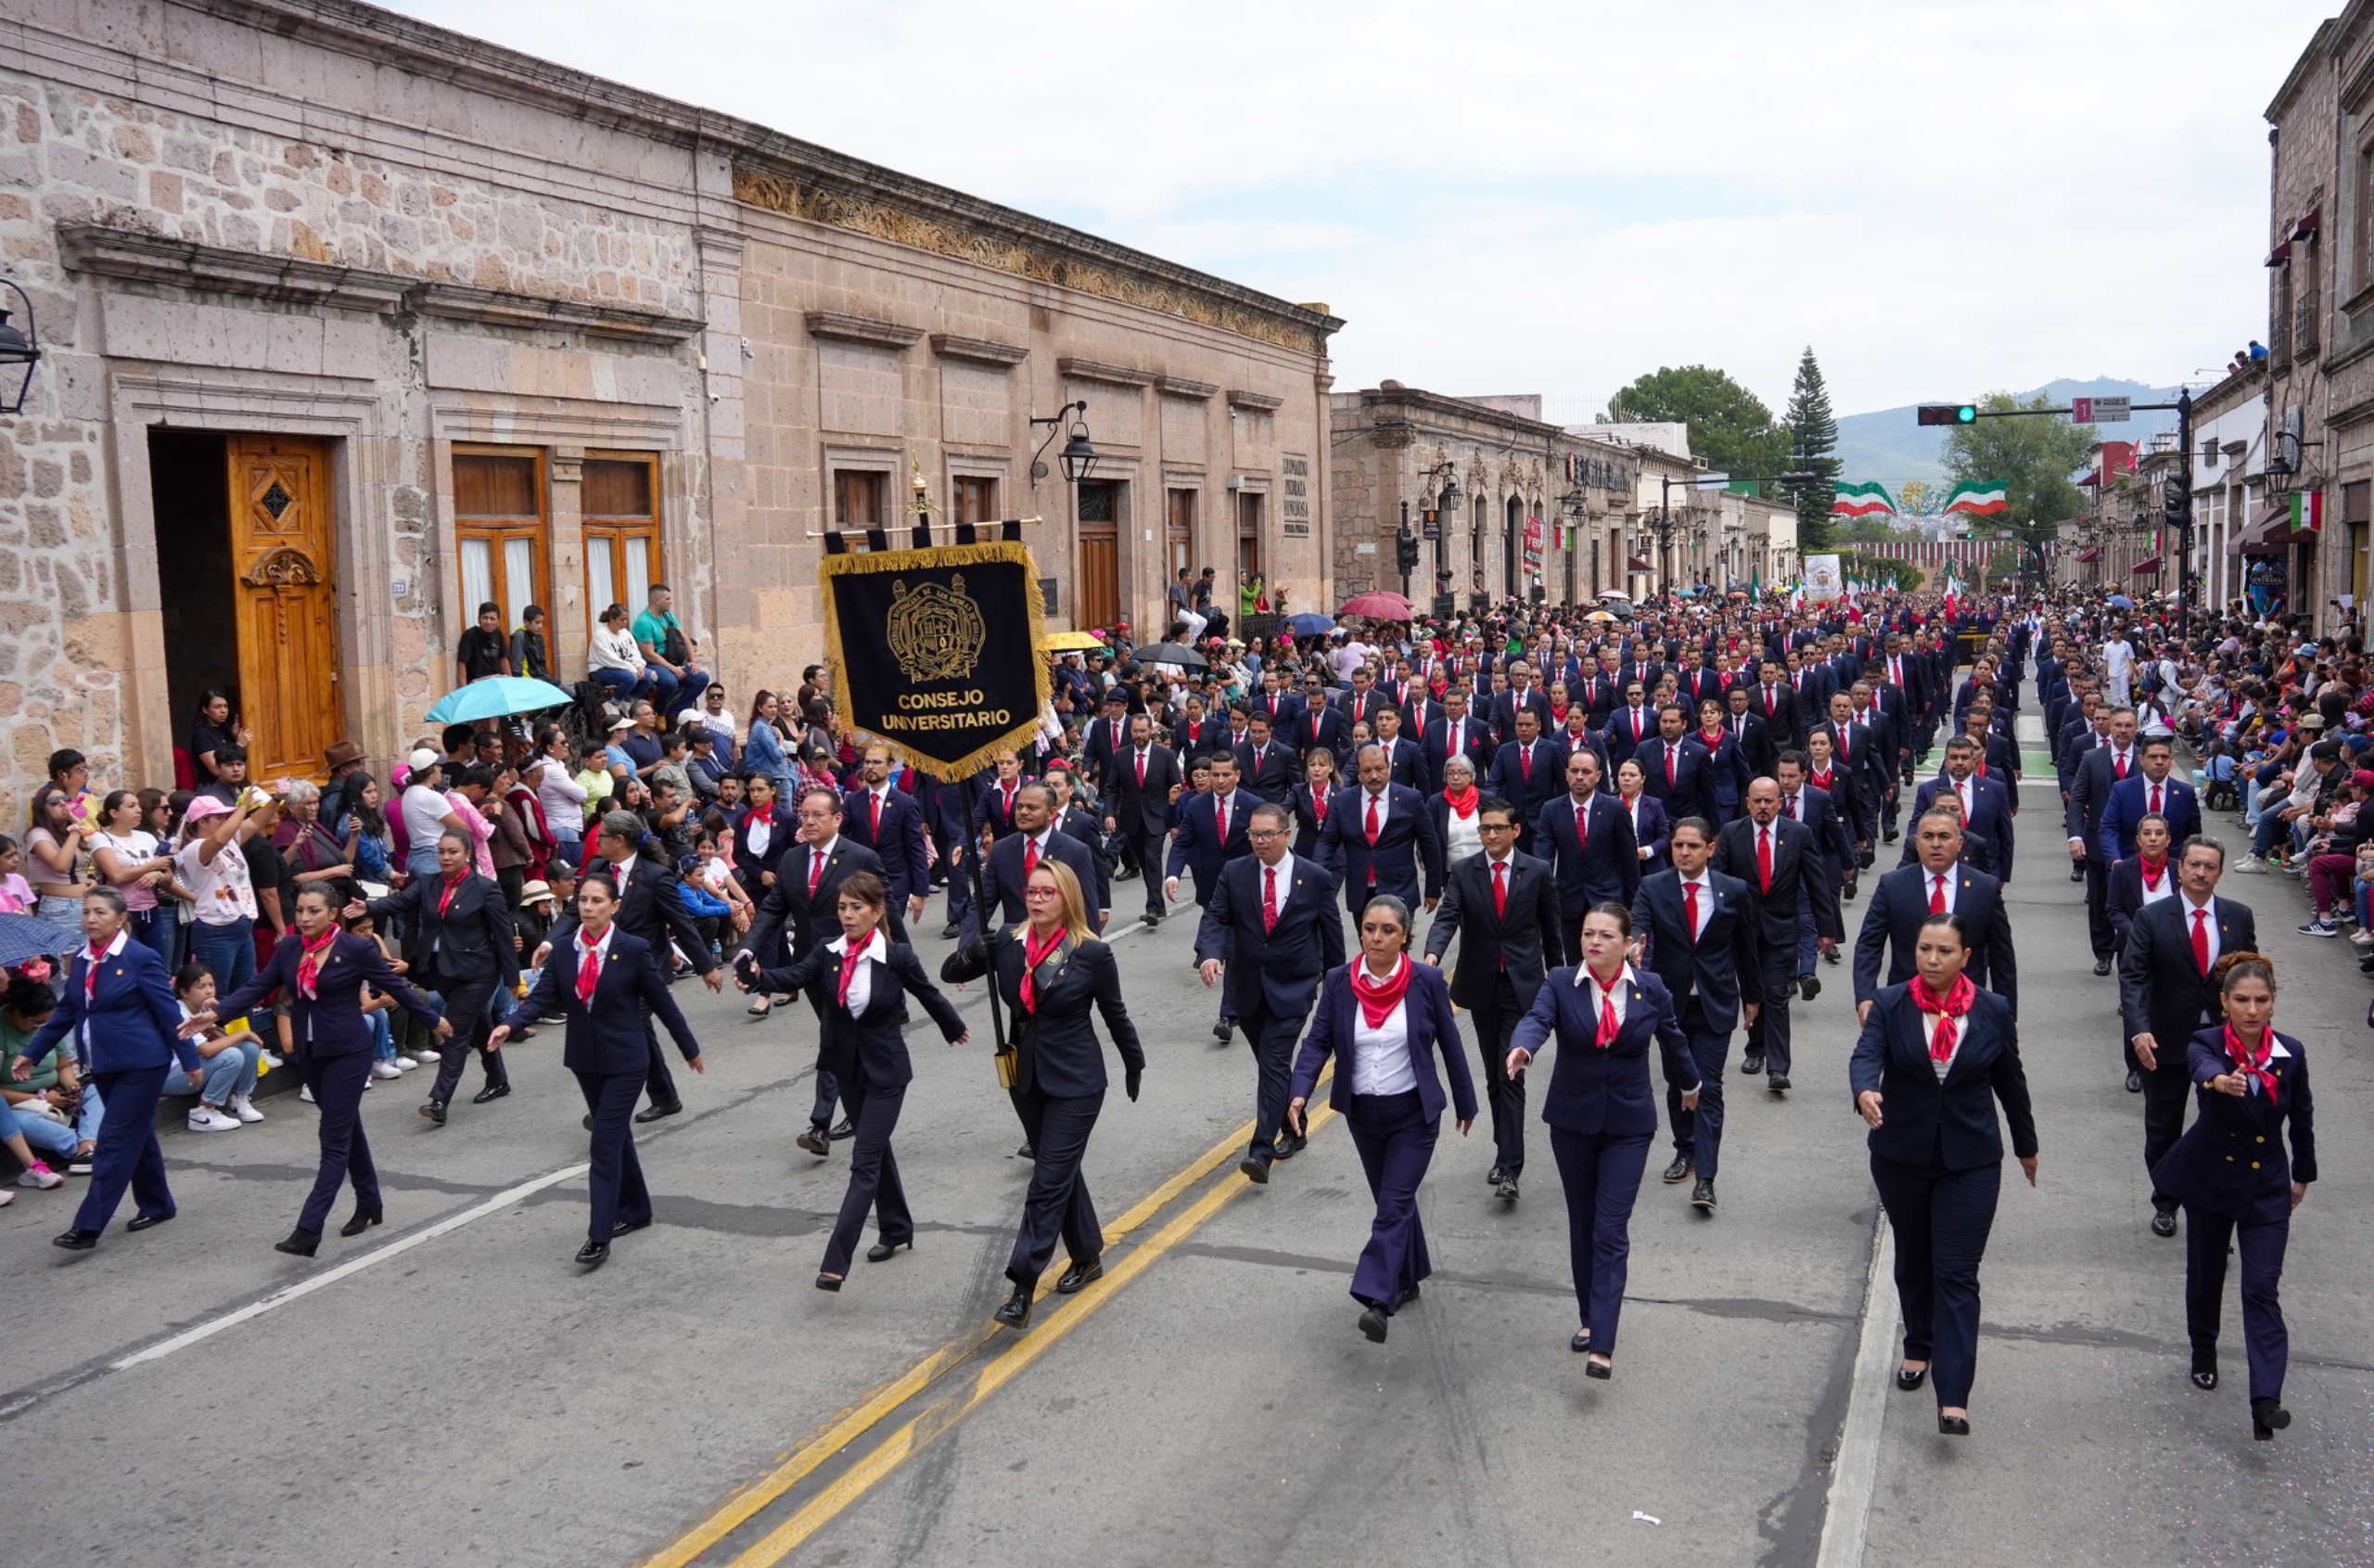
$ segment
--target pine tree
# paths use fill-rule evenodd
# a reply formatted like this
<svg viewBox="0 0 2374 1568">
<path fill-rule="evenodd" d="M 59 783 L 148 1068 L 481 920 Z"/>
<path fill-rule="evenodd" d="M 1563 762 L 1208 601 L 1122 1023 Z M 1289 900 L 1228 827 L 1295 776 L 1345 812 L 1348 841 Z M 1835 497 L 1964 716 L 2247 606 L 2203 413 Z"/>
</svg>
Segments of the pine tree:
<svg viewBox="0 0 2374 1568">
<path fill-rule="evenodd" d="M 1814 351 L 1808 346 L 1801 358 L 1785 419 L 1790 443 L 1790 469 L 1818 473 L 1819 480 L 1797 491 L 1799 556 L 1819 552 L 1829 542 L 1833 485 L 1842 466 L 1831 454 L 1838 442 L 1836 422 Z"/>
</svg>

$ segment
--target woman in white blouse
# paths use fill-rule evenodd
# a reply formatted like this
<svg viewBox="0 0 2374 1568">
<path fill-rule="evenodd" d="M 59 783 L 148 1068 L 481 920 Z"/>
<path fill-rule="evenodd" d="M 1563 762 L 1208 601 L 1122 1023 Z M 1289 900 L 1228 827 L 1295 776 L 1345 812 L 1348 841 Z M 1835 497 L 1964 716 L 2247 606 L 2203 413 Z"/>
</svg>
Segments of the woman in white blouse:
<svg viewBox="0 0 2374 1568">
<path fill-rule="evenodd" d="M 1444 844 L 1445 865 L 1452 865 L 1483 850 L 1480 834 L 1480 792 L 1473 764 L 1465 756 L 1448 759 L 1443 768 L 1444 787 L 1437 799 L 1441 802 L 1439 825 Z"/>
<path fill-rule="evenodd" d="M 611 604 L 603 612 L 592 636 L 588 655 L 589 677 L 609 689 L 614 700 L 623 707 L 638 696 L 650 695 L 647 664 L 631 632 L 629 613 L 624 604 Z"/>
<path fill-rule="evenodd" d="M 1369 1240 L 1355 1269 L 1350 1293 L 1363 1306 L 1358 1327 L 1372 1343 L 1384 1343 L 1393 1313 L 1415 1298 L 1431 1268 L 1415 1198 L 1430 1163 L 1447 1101 L 1441 1077 L 1448 1076 L 1460 1133 L 1467 1135 L 1476 1115 L 1476 1102 L 1446 980 L 1436 967 L 1414 962 L 1405 950 L 1410 938 L 1410 911 L 1399 899 L 1379 894 L 1361 911 L 1361 957 L 1324 975 L 1315 1013 L 1295 1067 L 1287 1118 L 1297 1136 L 1308 1136 L 1304 1109 L 1328 1058 L 1335 1060 L 1330 1104 L 1345 1116 L 1377 1206 Z"/>
</svg>

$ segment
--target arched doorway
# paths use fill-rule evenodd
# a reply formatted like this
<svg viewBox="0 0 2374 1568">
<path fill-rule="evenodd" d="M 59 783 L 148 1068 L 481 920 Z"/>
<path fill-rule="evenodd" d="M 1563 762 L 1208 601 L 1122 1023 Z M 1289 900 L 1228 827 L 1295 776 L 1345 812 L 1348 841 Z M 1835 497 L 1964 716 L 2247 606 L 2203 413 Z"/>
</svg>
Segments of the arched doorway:
<svg viewBox="0 0 2374 1568">
<path fill-rule="evenodd" d="M 1510 599 L 1522 598 L 1521 582 L 1523 557 L 1522 535 L 1524 508 L 1522 497 L 1512 493 L 1504 504 L 1503 575 L 1503 596 Z"/>
</svg>

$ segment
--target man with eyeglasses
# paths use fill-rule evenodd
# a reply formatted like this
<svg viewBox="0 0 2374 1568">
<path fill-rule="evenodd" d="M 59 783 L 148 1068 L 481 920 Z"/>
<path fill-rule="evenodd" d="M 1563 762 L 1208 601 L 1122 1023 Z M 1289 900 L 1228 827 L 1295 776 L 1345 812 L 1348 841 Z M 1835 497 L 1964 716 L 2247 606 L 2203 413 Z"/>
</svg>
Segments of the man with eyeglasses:
<svg viewBox="0 0 2374 1568">
<path fill-rule="evenodd" d="M 1290 853 L 1293 816 L 1283 805 L 1254 804 L 1244 833 L 1251 853 L 1228 860 L 1219 870 L 1198 927 L 1194 954 L 1207 988 L 1226 980 L 1224 1006 L 1243 1027 L 1257 1058 L 1257 1086 L 1254 1138 L 1240 1169 L 1251 1181 L 1267 1183 L 1272 1163 L 1299 1152 L 1306 1141 L 1284 1126 L 1293 1052 L 1324 974 L 1347 962 L 1342 923 L 1335 905 L 1338 880 L 1321 862 Z"/>
</svg>

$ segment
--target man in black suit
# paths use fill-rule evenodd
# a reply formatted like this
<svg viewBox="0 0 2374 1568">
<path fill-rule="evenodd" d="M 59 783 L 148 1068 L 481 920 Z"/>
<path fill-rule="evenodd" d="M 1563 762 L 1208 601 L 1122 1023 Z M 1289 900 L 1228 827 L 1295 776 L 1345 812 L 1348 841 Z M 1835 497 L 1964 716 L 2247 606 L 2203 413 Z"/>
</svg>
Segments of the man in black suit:
<svg viewBox="0 0 2374 1568">
<path fill-rule="evenodd" d="M 1292 738 L 1297 757 L 1306 757 L 1314 747 L 1324 746 L 1338 759 L 1339 767 L 1349 747 L 1352 722 L 1341 709 L 1329 702 L 1322 678 L 1315 672 L 1308 678 L 1304 705 L 1295 717 Z"/>
<path fill-rule="evenodd" d="M 1762 664 L 1759 683 L 1750 694 L 1750 711 L 1765 720 L 1768 742 L 1777 751 L 1800 746 L 1803 738 L 1796 693 L 1786 679 L 1786 671 L 1780 662 L 1768 659 Z"/>
<path fill-rule="evenodd" d="M 1810 904 L 1818 946 L 1826 954 L 1844 936 L 1827 848 L 1806 823 L 1781 816 L 1780 786 L 1770 778 L 1757 778 L 1748 786 L 1746 817 L 1725 826 L 1719 833 L 1714 868 L 1745 883 L 1750 902 L 1760 913 L 1759 945 L 1764 967 L 1764 1005 L 1750 1028 L 1740 1072 L 1753 1076 L 1769 1067 L 1768 1089 L 1782 1093 L 1790 1087 L 1791 1052 L 1790 997 L 1795 984 L 1801 896 Z"/>
<path fill-rule="evenodd" d="M 2143 1071 L 2146 1168 L 2152 1170 L 2183 1132 L 2185 1107 L 2193 1091 L 2187 1051 L 2194 1032 L 2217 1023 L 2222 1012 L 2212 973 L 2221 954 L 2256 949 L 2254 918 L 2250 908 L 2214 894 L 2225 867 L 2224 848 L 2215 840 L 2197 836 L 2184 843 L 2177 869 L 2178 896 L 2149 904 L 2133 919 L 2118 965 L 2122 1024 Z M 2178 1201 L 2154 1186 L 2152 1233 L 2166 1238 L 2176 1234 Z"/>
<path fill-rule="evenodd" d="M 1272 738 L 1283 742 L 1290 737 L 1295 716 L 1301 711 L 1302 700 L 1296 694 L 1282 685 L 1280 674 L 1274 667 L 1265 667 L 1261 674 L 1259 693 L 1249 699 L 1251 707 L 1269 720 Z"/>
<path fill-rule="evenodd" d="M 1296 758 L 1293 748 L 1275 740 L 1269 715 L 1261 708 L 1244 710 L 1242 720 L 1247 739 L 1234 749 L 1243 788 L 1270 803 L 1286 802 L 1296 781 Z"/>
<path fill-rule="evenodd" d="M 1505 798 L 1487 798 L 1477 809 L 1483 853 L 1463 859 L 1450 867 L 1442 900 L 1425 937 L 1425 962 L 1439 966 L 1443 954 L 1465 932 L 1450 987 L 1452 1001 L 1473 1013 L 1491 1113 L 1497 1161 L 1487 1177 L 1501 1200 L 1515 1201 L 1525 1160 L 1524 1120 L 1525 1095 L 1523 1071 L 1512 1077 L 1505 1069 L 1512 1037 L 1560 953 L 1558 895 L 1549 863 L 1516 850 L 1517 812 Z"/>
<path fill-rule="evenodd" d="M 1752 685 L 1733 684 L 1724 694 L 1723 700 L 1726 709 L 1725 724 L 1746 760 L 1753 777 L 1771 774 L 1778 756 L 1768 724 L 1751 708 Z"/>
<path fill-rule="evenodd" d="M 920 920 L 929 886 L 929 860 L 925 849 L 922 813 L 912 797 L 889 784 L 890 756 L 888 747 L 877 743 L 863 747 L 859 783 L 844 798 L 844 823 L 849 835 L 855 842 L 874 850 L 887 870 L 887 886 L 893 904 L 903 906 L 907 922 Z"/>
<path fill-rule="evenodd" d="M 1877 840 L 1880 800 L 1895 783 L 1893 751 L 1884 744 L 1884 737 L 1856 719 L 1854 695 L 1841 690 L 1831 696 L 1829 716 L 1819 729 L 1830 735 L 1834 767 L 1843 768 L 1854 783 L 1856 815 L 1849 833 L 1864 855 L 1870 855 Z"/>
<path fill-rule="evenodd" d="M 1082 733 L 1082 762 L 1088 777 L 1101 787 L 1105 785 L 1111 757 L 1125 746 L 1128 731 L 1128 694 L 1117 685 L 1104 695 L 1101 712 L 1087 722 Z"/>
<path fill-rule="evenodd" d="M 1350 674 L 1350 693 L 1341 705 L 1347 727 L 1366 723 L 1373 735 L 1376 715 L 1381 708 L 1393 705 L 1389 696 L 1374 688 L 1370 671 L 1364 666 L 1353 669 Z"/>
<path fill-rule="evenodd" d="M 1165 912 L 1162 880 L 1169 806 L 1185 779 L 1174 752 L 1153 741 L 1151 720 L 1144 713 L 1130 716 L 1128 739 L 1110 765 L 1110 779 L 1104 793 L 1106 831 L 1122 834 L 1133 848 L 1145 882 L 1147 924 L 1158 925 Z"/>
<path fill-rule="evenodd" d="M 1106 836 L 1100 819 L 1082 804 L 1075 773 L 1059 759 L 1049 766 L 1043 781 L 1054 791 L 1056 803 L 1054 828 L 1090 849 L 1093 888 L 1084 886 L 1082 891 L 1092 898 L 1102 922 L 1109 922 L 1112 904 L 1111 886 L 1111 864 L 1105 849 Z"/>
<path fill-rule="evenodd" d="M 1797 734 L 1801 739 L 1828 716 L 1829 699 L 1834 690 L 1835 677 L 1828 665 L 1810 652 L 1792 649 L 1786 657 L 1787 681 L 1795 693 L 1797 703 Z"/>
<path fill-rule="evenodd" d="M 1013 830 L 996 839 L 982 864 L 984 896 L 995 911 L 993 923 L 1012 927 L 1028 918 L 1023 892 L 1030 873 L 1043 859 L 1070 866 L 1085 896 L 1094 899 L 1099 879 L 1091 849 L 1056 825 L 1057 791 L 1044 782 L 1032 782 L 1017 791 Z M 1097 935 L 1101 935 L 1111 911 L 1092 904 L 1088 911 Z M 977 911 L 968 911 L 959 941 L 973 941 L 978 930 Z"/>
<path fill-rule="evenodd" d="M 1239 1169 L 1256 1183 L 1267 1183 L 1272 1163 L 1300 1151 L 1305 1141 L 1284 1126 L 1293 1052 L 1324 974 L 1347 962 L 1342 922 L 1335 906 L 1336 880 L 1319 861 L 1292 856 L 1293 814 L 1283 807 L 1267 802 L 1252 808 L 1245 835 L 1252 852 L 1224 864 L 1199 923 L 1194 954 L 1207 988 L 1227 977 L 1226 1002 L 1256 1053 L 1257 1071 L 1257 1112 L 1253 1142 Z"/>
<path fill-rule="evenodd" d="M 2065 815 L 2070 859 L 2085 867 L 2089 936 L 2095 958 L 2094 973 L 2100 976 L 2111 973 L 2115 937 L 2107 907 L 2108 863 L 2099 849 L 2100 817 L 2116 784 L 2139 770 L 2140 759 L 2135 746 L 2137 718 L 2131 708 L 2113 708 L 2110 718 L 2108 745 L 2082 752 L 2072 772 Z"/>
<path fill-rule="evenodd" d="M 710 991 L 721 991 L 724 976 L 684 904 L 671 866 L 641 852 L 646 831 L 642 817 L 622 809 L 603 814 L 595 841 L 596 856 L 607 863 L 620 898 L 613 924 L 646 943 L 664 971 L 669 944 L 672 937 Z M 650 1103 L 634 1116 L 637 1123 L 649 1123 L 683 1109 L 646 1008 L 643 1025 L 650 1070 L 647 1089 Z M 579 924 L 575 910 L 563 910 L 534 956 L 534 966 L 541 967 L 554 949 L 564 949 Z M 785 860 L 778 861 L 778 886 Z"/>
<path fill-rule="evenodd" d="M 1487 727 L 1468 714 L 1468 695 L 1463 686 L 1452 685 L 1443 696 L 1443 719 L 1431 730 L 1425 745 L 1429 779 L 1421 793 L 1433 794 L 1444 789 L 1444 767 L 1451 756 L 1466 756 L 1480 779 L 1487 773 L 1493 751 Z"/>
<path fill-rule="evenodd" d="M 1388 703 L 1379 708 L 1373 720 L 1374 743 L 1387 752 L 1391 781 L 1425 794 L 1430 793 L 1432 774 L 1430 761 L 1420 745 L 1401 733 L 1402 710 Z"/>
<path fill-rule="evenodd" d="M 1503 745 L 1517 736 L 1516 715 L 1529 709 L 1536 714 L 1539 731 L 1546 733 L 1553 728 L 1554 717 L 1547 692 L 1536 684 L 1532 667 L 1523 658 L 1512 660 L 1508 667 L 1509 689 L 1494 695 L 1490 728 L 1496 741 Z"/>
<path fill-rule="evenodd" d="M 2010 922 L 1996 878 L 1961 861 L 1964 842 L 1959 812 L 1946 806 L 1934 809 L 1911 824 L 1919 863 L 1894 869 L 1878 879 L 1857 939 L 1853 975 L 1859 1020 L 1868 1012 L 1881 987 L 1905 984 L 1914 975 L 1919 927 L 1933 913 L 1954 913 L 1963 920 L 1972 954 L 1964 972 L 1973 982 L 2002 996 L 2017 1016 L 2016 955 Z M 1880 978 L 1883 952 L 1887 956 L 1886 979 Z"/>
<path fill-rule="evenodd" d="M 1645 793 L 1659 801 L 1670 822 L 1695 815 L 1714 821 L 1717 813 L 1712 777 L 1712 757 L 1703 742 L 1687 733 L 1689 720 L 1682 708 L 1674 702 L 1659 711 L 1659 733 L 1631 754 L 1643 771 Z"/>
<path fill-rule="evenodd" d="M 1543 738 L 1538 717 L 1529 706 L 1515 710 L 1513 738 L 1498 748 L 1486 793 L 1512 803 L 1519 828 L 1519 848 L 1530 854 L 1534 837 L 1532 825 L 1543 807 L 1559 796 L 1565 784 L 1566 752 L 1558 738 Z"/>
<path fill-rule="evenodd" d="M 1536 842 L 1551 863 L 1559 899 L 1560 962 L 1580 964 L 1579 931 L 1584 914 L 1596 903 L 1614 901 L 1629 907 L 1641 875 L 1637 839 L 1629 814 L 1614 796 L 1600 791 L 1602 770 L 1599 757 L 1589 750 L 1576 750 L 1566 759 L 1567 794 L 1541 807 L 1535 824 Z"/>
</svg>

